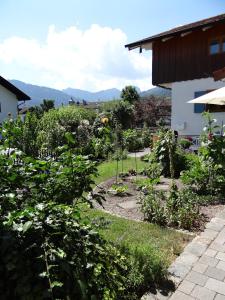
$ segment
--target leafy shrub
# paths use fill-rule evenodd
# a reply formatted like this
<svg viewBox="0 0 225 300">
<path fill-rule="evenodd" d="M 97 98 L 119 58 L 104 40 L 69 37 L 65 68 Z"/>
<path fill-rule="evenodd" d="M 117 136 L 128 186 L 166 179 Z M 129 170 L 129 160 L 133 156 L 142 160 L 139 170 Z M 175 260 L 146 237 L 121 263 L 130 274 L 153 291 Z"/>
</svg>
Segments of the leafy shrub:
<svg viewBox="0 0 225 300">
<path fill-rule="evenodd" d="M 0 272 L 5 275 L 0 282 L 1 296 L 5 299 L 112 299 L 123 298 L 126 288 L 127 260 L 116 248 L 106 243 L 93 228 L 88 219 L 81 219 L 80 209 L 77 203 L 81 201 L 91 201 L 84 198 L 84 193 L 91 191 L 92 178 L 96 171 L 95 165 L 86 157 L 76 155 L 65 146 L 57 161 L 50 160 L 46 161 L 30 158 L 24 155 L 19 150 L 8 151 L 9 149 L 2 147 L 0 154 L 0 199 L 1 203 L 0 216 Z M 72 137 L 67 135 L 68 142 L 73 143 Z"/>
<path fill-rule="evenodd" d="M 224 194 L 225 188 L 225 160 L 224 156 L 225 146 L 225 138 L 221 135 L 217 135 L 218 130 L 222 133 L 224 129 L 219 127 L 209 113 L 203 113 L 206 120 L 206 125 L 204 129 L 203 133 L 201 137 L 202 142 L 201 146 L 198 151 L 198 156 L 187 157 L 189 161 L 188 163 L 189 167 L 187 171 L 183 172 L 181 177 L 183 182 L 194 190 L 200 194 L 205 194 L 210 193 L 211 195 L 215 195 L 220 193 Z"/>
<path fill-rule="evenodd" d="M 66 142 L 65 137 L 65 133 L 68 132 L 74 133 L 78 137 L 78 127 L 82 124 L 83 120 L 87 120 L 88 122 L 93 123 L 94 118 L 95 114 L 89 110 L 75 106 L 69 106 L 65 107 L 61 107 L 57 109 L 52 109 L 45 113 L 39 123 L 38 128 L 38 133 L 37 140 L 39 149 L 46 148 L 53 151 L 59 146 L 63 146 Z M 84 130 L 85 136 L 80 139 L 76 139 L 76 147 L 82 146 L 78 142 L 82 141 L 87 143 L 91 142 L 92 135 L 91 134 L 91 129 L 87 124 L 85 132 Z"/>
<path fill-rule="evenodd" d="M 123 137 L 124 145 L 127 150 L 131 152 L 139 150 L 143 148 L 143 144 L 142 139 L 139 135 L 137 131 L 138 130 L 127 129 L 129 130 L 123 131 Z"/>
<path fill-rule="evenodd" d="M 126 272 L 125 258 L 113 247 L 106 244 L 92 228 L 88 225 L 82 224 L 79 218 L 79 212 L 75 209 L 66 205 L 52 203 L 40 203 L 32 207 L 28 207 L 20 211 L 13 212 L 8 218 L 6 217 L 0 228 L 1 235 L 0 242 L 0 251 L 1 255 L 0 264 L 0 270 L 4 276 L 1 281 L 0 285 L 1 289 L 1 296 L 5 299 L 97 299 L 117 299 L 117 295 L 123 293 L 124 287 L 124 279 L 122 274 Z"/>
<path fill-rule="evenodd" d="M 150 164 L 153 163 L 160 163 L 160 164 L 162 168 L 162 174 L 166 177 L 179 177 L 181 171 L 185 169 L 186 167 L 186 162 L 185 153 L 178 148 L 177 145 L 173 132 L 170 130 L 161 129 L 158 134 L 158 139 L 155 143 L 151 155 L 150 153 L 149 160 Z"/>
<path fill-rule="evenodd" d="M 111 191 L 112 189 L 115 193 L 115 195 L 119 196 L 123 196 L 127 194 L 128 188 L 128 186 L 127 185 L 119 184 L 113 184 L 111 187 Z"/>
<path fill-rule="evenodd" d="M 143 197 L 141 200 L 141 210 L 144 214 L 144 218 L 150 222 L 155 223 L 161 225 L 165 225 L 166 223 L 166 212 L 164 207 L 162 203 L 166 201 L 165 194 L 161 191 L 157 191 L 152 188 L 149 192 L 147 196 Z"/>
<path fill-rule="evenodd" d="M 179 142 L 179 146 L 180 144 L 181 148 L 185 150 L 185 149 L 189 149 L 192 144 L 192 142 L 188 139 L 182 138 L 184 139 L 180 139 Z"/>
<path fill-rule="evenodd" d="M 153 179 L 158 179 L 162 173 L 162 168 L 161 164 L 156 162 L 153 162 L 149 164 L 147 165 L 149 166 L 145 167 L 144 172 L 149 178 L 155 180 Z"/>
<path fill-rule="evenodd" d="M 145 197 L 141 198 L 141 209 L 144 214 L 145 219 L 152 223 L 156 223 L 160 225 L 167 225 L 187 229 L 189 230 L 198 225 L 201 219 L 201 216 L 199 212 L 199 208 L 200 202 L 198 196 L 193 192 L 187 189 L 179 191 L 178 190 L 177 186 L 173 183 L 170 190 L 169 195 L 167 195 L 161 191 L 157 191 L 152 188 Z"/>
</svg>

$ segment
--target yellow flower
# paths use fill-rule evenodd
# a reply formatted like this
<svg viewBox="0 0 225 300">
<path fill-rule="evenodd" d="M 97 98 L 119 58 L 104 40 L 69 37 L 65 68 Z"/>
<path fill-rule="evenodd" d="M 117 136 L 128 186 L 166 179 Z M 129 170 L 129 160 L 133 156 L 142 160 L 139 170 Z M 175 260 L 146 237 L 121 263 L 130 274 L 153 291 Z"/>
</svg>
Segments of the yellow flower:
<svg viewBox="0 0 225 300">
<path fill-rule="evenodd" d="M 107 117 L 105 117 L 101 119 L 101 123 L 106 124 L 110 121 L 109 120 Z"/>
</svg>

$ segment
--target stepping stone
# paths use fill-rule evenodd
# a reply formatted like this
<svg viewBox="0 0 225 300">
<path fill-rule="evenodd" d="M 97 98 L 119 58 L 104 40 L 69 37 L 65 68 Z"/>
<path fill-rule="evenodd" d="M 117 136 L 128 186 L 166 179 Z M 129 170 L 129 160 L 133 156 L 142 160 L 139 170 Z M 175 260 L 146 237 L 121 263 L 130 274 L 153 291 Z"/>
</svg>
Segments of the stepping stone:
<svg viewBox="0 0 225 300">
<path fill-rule="evenodd" d="M 128 201 L 122 202 L 117 204 L 118 206 L 124 209 L 131 209 L 136 208 L 140 206 L 140 204 L 138 204 L 136 200 L 130 200 Z"/>
</svg>

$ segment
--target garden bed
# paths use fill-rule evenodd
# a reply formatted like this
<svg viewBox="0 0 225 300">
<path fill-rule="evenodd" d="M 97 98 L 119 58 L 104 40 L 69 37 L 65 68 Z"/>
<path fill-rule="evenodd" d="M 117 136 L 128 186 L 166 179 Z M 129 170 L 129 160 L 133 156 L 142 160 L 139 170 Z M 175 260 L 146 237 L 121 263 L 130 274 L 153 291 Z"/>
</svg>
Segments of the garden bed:
<svg viewBox="0 0 225 300">
<path fill-rule="evenodd" d="M 110 213 L 127 219 L 140 221 L 144 221 L 144 216 L 140 209 L 140 190 L 138 190 L 135 181 L 138 178 L 148 178 L 143 176 L 129 176 L 123 179 L 122 184 L 127 187 L 127 192 L 122 196 L 112 194 L 108 192 L 116 180 L 116 177 L 113 177 L 99 184 L 95 191 L 100 192 L 105 191 L 104 196 L 105 200 L 102 206 L 96 203 L 95 208 L 103 210 Z M 202 221 L 197 228 L 194 228 L 194 231 L 199 231 L 204 229 L 204 225 L 220 211 L 224 208 L 224 204 L 217 203 L 204 206 L 200 206 L 200 212 L 202 215 Z M 161 178 L 160 183 L 154 187 L 158 190 L 168 191 L 172 180 L 165 178 Z M 182 186 L 180 180 L 176 180 L 176 184 L 180 189 Z"/>
</svg>

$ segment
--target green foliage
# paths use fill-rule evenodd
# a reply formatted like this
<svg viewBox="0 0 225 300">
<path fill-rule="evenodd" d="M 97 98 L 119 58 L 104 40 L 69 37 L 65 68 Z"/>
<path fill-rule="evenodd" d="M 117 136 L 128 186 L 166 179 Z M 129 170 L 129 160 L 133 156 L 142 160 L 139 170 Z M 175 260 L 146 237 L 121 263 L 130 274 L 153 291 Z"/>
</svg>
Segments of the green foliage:
<svg viewBox="0 0 225 300">
<path fill-rule="evenodd" d="M 182 176 L 182 180 L 185 184 L 189 186 L 199 194 L 205 194 L 209 193 L 213 195 L 220 193 L 224 193 L 225 189 L 225 158 L 224 154 L 225 150 L 225 140 L 223 134 L 217 135 L 218 129 L 222 133 L 224 129 L 216 125 L 216 120 L 212 118 L 209 113 L 204 113 L 203 116 L 205 117 L 206 123 L 203 133 L 201 137 L 202 142 L 201 146 L 198 151 L 198 156 L 193 157 L 191 163 L 189 163 L 190 167 L 187 171 L 183 172 Z"/>
<path fill-rule="evenodd" d="M 131 104 L 134 104 L 134 102 L 138 101 L 140 97 L 135 87 L 131 86 L 126 86 L 126 87 L 122 89 L 121 96 L 122 100 L 127 102 Z"/>
<path fill-rule="evenodd" d="M 43 112 L 47 112 L 51 109 L 54 109 L 54 100 L 48 99 L 43 99 L 43 103 L 40 104 L 41 108 Z"/>
<path fill-rule="evenodd" d="M 82 201 L 91 202 L 85 198 L 85 194 L 91 191 L 92 179 L 96 172 L 95 164 L 86 157 L 74 154 L 67 145 L 61 148 L 58 160 L 51 160 L 45 161 L 25 156 L 21 151 L 8 149 L 11 139 L 6 129 L 4 143 L 0 153 L 0 239 L 0 272 L 5 275 L 0 282 L 1 294 L 2 298 L 8 299 L 118 299 L 119 294 L 122 300 L 125 290 L 125 278 L 127 271 L 127 261 L 116 248 L 106 243 L 93 228 L 88 219 L 81 218 L 81 212 L 78 203 Z M 71 134 L 67 133 L 65 138 L 69 145 L 76 143 Z M 99 203 L 101 198 L 92 195 Z"/>
<path fill-rule="evenodd" d="M 59 146 L 63 146 L 65 142 L 65 132 L 72 132 L 76 136 L 78 136 L 78 131 L 80 130 L 79 125 L 81 125 L 84 120 L 87 120 L 86 130 L 83 130 L 82 135 L 82 139 L 76 138 L 76 143 L 78 143 L 73 146 L 79 147 L 78 148 L 82 146 L 79 144 L 80 140 L 85 141 L 88 145 L 89 141 L 91 144 L 91 130 L 88 126 L 88 122 L 93 122 L 94 114 L 92 111 L 80 107 L 74 106 L 69 106 L 65 107 L 61 107 L 57 109 L 51 110 L 45 113 L 39 123 L 38 128 L 38 133 L 37 140 L 39 148 L 49 149 L 49 151 L 53 151 Z M 83 136 L 85 132 L 85 137 Z"/>
<path fill-rule="evenodd" d="M 120 124 L 121 124 L 123 129 L 127 129 L 131 127 L 133 121 L 133 117 L 134 109 L 133 105 L 126 101 L 119 101 L 115 106 L 112 112 L 112 118 L 115 120 Z"/>
<path fill-rule="evenodd" d="M 185 150 L 185 149 L 189 149 L 192 144 L 193 143 L 189 140 L 184 138 L 182 139 L 180 139 L 179 142 L 180 147 Z"/>
<path fill-rule="evenodd" d="M 163 192 L 154 190 L 154 188 L 148 190 L 148 194 L 141 199 L 141 209 L 144 214 L 146 220 L 150 222 L 159 224 L 160 225 L 167 225 L 187 229 L 189 230 L 198 225 L 201 219 L 201 216 L 199 212 L 199 208 L 200 202 L 198 197 L 195 193 L 188 189 L 186 189 L 179 191 L 175 183 L 173 183 L 170 190 L 169 195 L 167 195 Z"/>
<path fill-rule="evenodd" d="M 185 153 L 180 149 L 178 147 L 173 133 L 172 130 L 161 129 L 158 134 L 158 139 L 155 143 L 153 147 L 152 152 L 149 157 L 149 160 L 150 164 L 153 163 L 160 163 L 162 170 L 162 174 L 166 177 L 179 177 L 181 171 L 185 169 L 186 167 L 186 162 Z"/>
<path fill-rule="evenodd" d="M 114 184 L 111 186 L 111 190 L 115 192 L 115 195 L 120 196 L 121 196 L 121 197 L 126 195 L 128 190 L 128 186 L 123 184 L 117 183 L 119 184 Z"/>
<path fill-rule="evenodd" d="M 139 135 L 137 130 L 132 129 L 128 129 L 124 131 L 123 132 L 123 143 L 126 149 L 131 152 L 139 150 L 143 148 L 143 145 L 141 137 Z"/>
<path fill-rule="evenodd" d="M 152 187 L 151 191 L 149 191 L 147 196 L 144 196 L 141 200 L 141 211 L 143 212 L 144 216 L 145 219 L 152 223 L 155 223 L 159 225 L 165 225 L 167 220 L 166 221 L 166 216 L 164 207 L 162 205 L 162 201 L 165 201 L 165 197 L 164 193 L 160 191 L 155 191 Z"/>
</svg>

